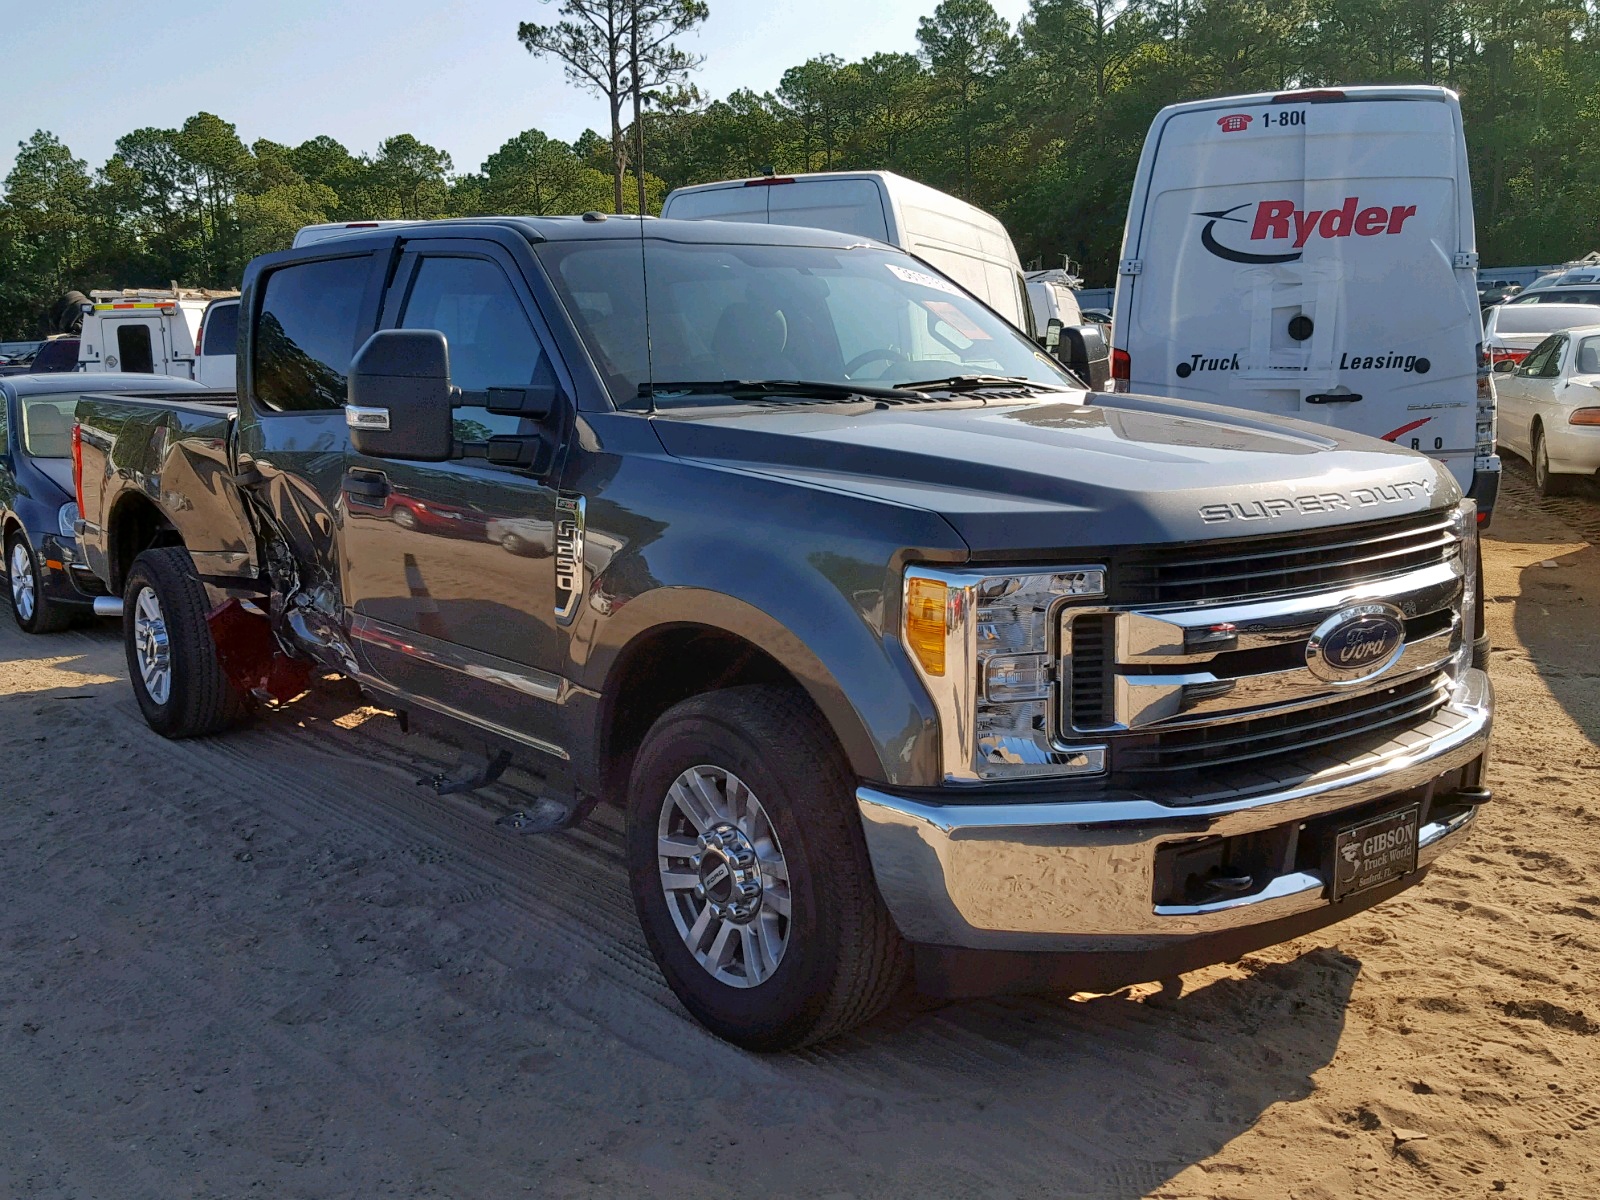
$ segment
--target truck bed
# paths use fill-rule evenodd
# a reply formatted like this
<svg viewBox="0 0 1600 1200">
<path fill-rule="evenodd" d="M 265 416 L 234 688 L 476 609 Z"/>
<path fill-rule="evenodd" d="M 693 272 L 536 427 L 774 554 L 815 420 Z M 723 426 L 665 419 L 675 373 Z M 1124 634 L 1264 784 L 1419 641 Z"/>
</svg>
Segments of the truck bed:
<svg viewBox="0 0 1600 1200">
<path fill-rule="evenodd" d="M 203 575 L 250 575 L 254 572 L 253 538 L 233 477 L 230 454 L 237 403 L 235 392 L 227 389 L 85 394 L 77 401 L 77 479 L 82 508 L 79 541 L 88 565 L 115 595 L 123 583 L 108 538 L 121 512 L 120 528 L 142 548 L 170 535 L 188 547 Z"/>
</svg>

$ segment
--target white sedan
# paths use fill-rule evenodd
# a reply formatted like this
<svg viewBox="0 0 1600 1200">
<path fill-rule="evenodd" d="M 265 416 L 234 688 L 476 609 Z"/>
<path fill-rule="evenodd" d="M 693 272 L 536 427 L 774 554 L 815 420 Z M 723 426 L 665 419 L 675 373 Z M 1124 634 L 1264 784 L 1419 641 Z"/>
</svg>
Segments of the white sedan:
<svg viewBox="0 0 1600 1200">
<path fill-rule="evenodd" d="M 1590 325 L 1552 333 L 1531 350 L 1521 362 L 1498 361 L 1494 367 L 1498 412 L 1499 442 L 1531 462 L 1540 494 L 1548 496 L 1571 493 L 1579 475 L 1593 476 L 1600 467 L 1600 325 Z"/>
</svg>

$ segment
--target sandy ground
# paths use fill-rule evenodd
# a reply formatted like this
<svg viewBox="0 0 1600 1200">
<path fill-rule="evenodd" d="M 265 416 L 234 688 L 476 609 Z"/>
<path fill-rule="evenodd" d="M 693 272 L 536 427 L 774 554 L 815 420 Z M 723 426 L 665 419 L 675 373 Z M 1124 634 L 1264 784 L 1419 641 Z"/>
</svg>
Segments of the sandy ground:
<svg viewBox="0 0 1600 1200">
<path fill-rule="evenodd" d="M 1600 497 L 1540 505 L 1514 475 L 1485 553 L 1500 709 L 1491 805 L 1470 841 L 1411 893 L 1322 934 L 1183 978 L 1181 992 L 1148 986 L 1105 997 L 1053 997 L 900 1008 L 859 1033 L 808 1053 L 762 1058 L 717 1043 L 682 1013 L 648 959 L 626 896 L 615 813 L 567 835 L 517 840 L 486 819 L 510 794 L 441 802 L 412 781 L 443 749 L 397 733 L 392 720 L 323 695 L 222 739 L 173 745 L 148 732 L 136 712 L 112 629 L 27 639 L 0 616 L 0 1197 L 99 1200 L 403 1196 L 1210 1197 L 1484 1196 L 1588 1200 L 1600 1192 Z"/>
</svg>

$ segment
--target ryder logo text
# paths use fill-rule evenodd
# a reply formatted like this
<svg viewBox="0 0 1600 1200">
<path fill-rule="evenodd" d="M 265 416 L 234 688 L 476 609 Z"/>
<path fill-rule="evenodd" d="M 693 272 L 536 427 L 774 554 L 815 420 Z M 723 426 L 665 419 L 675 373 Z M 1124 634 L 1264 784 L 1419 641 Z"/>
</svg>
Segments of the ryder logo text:
<svg viewBox="0 0 1600 1200">
<path fill-rule="evenodd" d="M 1314 238 L 1331 239 L 1395 235 L 1401 233 L 1407 220 L 1417 215 L 1417 205 L 1364 206 L 1358 197 L 1347 197 L 1338 208 L 1299 209 L 1293 200 L 1266 200 L 1255 203 L 1253 215 L 1237 215 L 1253 206 L 1247 202 L 1225 210 L 1195 213 L 1208 219 L 1201 232 L 1201 244 L 1212 254 L 1225 260 L 1254 264 L 1285 263 L 1299 260 L 1307 243 Z M 1249 226 L 1249 248 L 1227 244 L 1217 238 L 1216 229 L 1219 222 Z"/>
</svg>

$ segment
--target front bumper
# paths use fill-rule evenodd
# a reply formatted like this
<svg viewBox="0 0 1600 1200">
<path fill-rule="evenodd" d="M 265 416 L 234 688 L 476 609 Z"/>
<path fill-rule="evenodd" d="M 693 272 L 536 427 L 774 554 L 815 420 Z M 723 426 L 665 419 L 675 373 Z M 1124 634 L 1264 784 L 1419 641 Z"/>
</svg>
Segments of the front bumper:
<svg viewBox="0 0 1600 1200">
<path fill-rule="evenodd" d="M 77 608 L 91 608 L 95 597 L 105 594 L 105 587 L 86 565 L 74 542 L 64 539 L 53 533 L 34 533 L 36 540 L 35 568 L 38 581 L 45 596 L 55 603 Z"/>
<path fill-rule="evenodd" d="M 863 786 L 857 791 L 858 805 L 878 886 L 902 934 L 913 943 L 984 950 L 1079 952 L 1160 950 L 1174 943 L 1328 909 L 1328 921 L 1363 906 L 1348 900 L 1331 905 L 1324 871 L 1287 870 L 1246 896 L 1200 904 L 1156 905 L 1157 855 L 1164 844 L 1209 836 L 1230 837 L 1309 821 L 1407 793 L 1431 800 L 1434 780 L 1477 764 L 1486 754 L 1492 722 L 1492 689 L 1486 673 L 1466 670 L 1446 706 L 1427 722 L 1359 756 L 1315 773 L 1299 773 L 1221 802 L 1178 807 L 1130 793 L 1012 803 L 930 803 Z M 1439 854 L 1462 837 L 1476 811 L 1469 806 L 1450 806 L 1423 817 L 1415 882 Z"/>
</svg>

